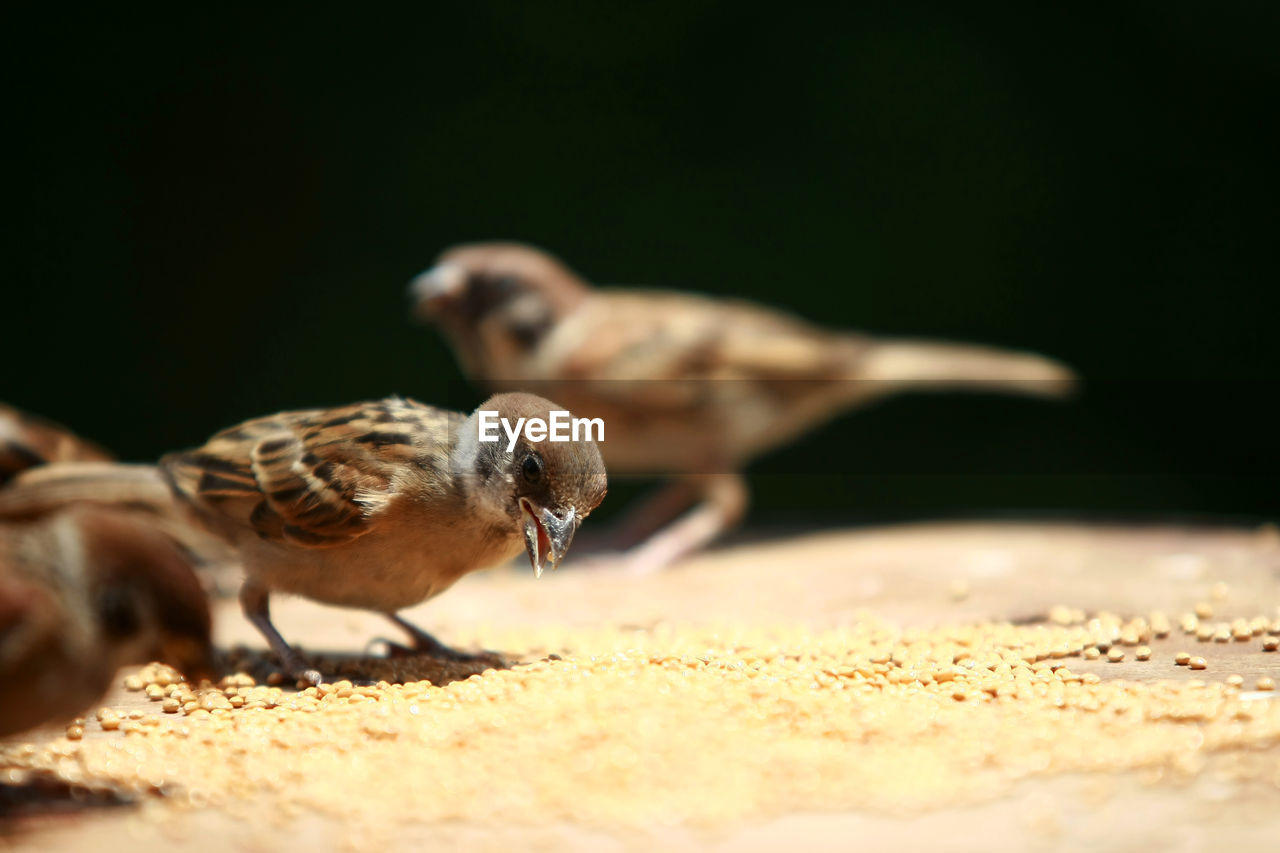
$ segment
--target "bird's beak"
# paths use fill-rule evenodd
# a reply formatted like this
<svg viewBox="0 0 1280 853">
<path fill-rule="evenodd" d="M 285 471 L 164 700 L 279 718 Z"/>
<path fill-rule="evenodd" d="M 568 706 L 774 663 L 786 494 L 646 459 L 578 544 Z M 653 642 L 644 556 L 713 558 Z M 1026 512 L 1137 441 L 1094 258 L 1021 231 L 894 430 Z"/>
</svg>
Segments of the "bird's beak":
<svg viewBox="0 0 1280 853">
<path fill-rule="evenodd" d="M 457 299 L 461 295 L 466 283 L 467 275 L 464 268 L 455 264 L 441 263 L 416 277 L 410 284 L 409 292 L 420 314 L 429 315 Z"/>
<path fill-rule="evenodd" d="M 541 576 L 544 560 L 554 569 L 564 557 L 581 522 L 574 509 L 570 508 L 561 518 L 548 509 L 539 508 L 526 498 L 521 498 L 520 503 L 526 548 L 537 578 Z"/>
<path fill-rule="evenodd" d="M 169 663 L 184 674 L 190 684 L 198 685 L 203 678 L 215 682 L 217 667 L 212 647 L 193 636 L 169 634 L 161 642 L 160 659 Z"/>
</svg>

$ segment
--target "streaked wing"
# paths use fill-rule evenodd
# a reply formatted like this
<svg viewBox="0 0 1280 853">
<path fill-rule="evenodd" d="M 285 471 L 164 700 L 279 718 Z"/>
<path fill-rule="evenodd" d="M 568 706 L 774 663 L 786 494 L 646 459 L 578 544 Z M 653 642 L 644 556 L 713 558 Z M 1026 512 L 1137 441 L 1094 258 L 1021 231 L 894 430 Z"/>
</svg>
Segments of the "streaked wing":
<svg viewBox="0 0 1280 853">
<path fill-rule="evenodd" d="M 409 400 L 391 398 L 333 409 L 290 412 L 254 420 L 215 435 L 202 449 L 166 456 L 160 464 L 177 490 L 214 526 L 248 526 L 264 538 L 282 540 L 306 547 L 330 547 L 346 543 L 368 532 L 397 490 L 399 473 L 407 463 L 447 466 L 447 436 L 461 416 Z"/>
</svg>

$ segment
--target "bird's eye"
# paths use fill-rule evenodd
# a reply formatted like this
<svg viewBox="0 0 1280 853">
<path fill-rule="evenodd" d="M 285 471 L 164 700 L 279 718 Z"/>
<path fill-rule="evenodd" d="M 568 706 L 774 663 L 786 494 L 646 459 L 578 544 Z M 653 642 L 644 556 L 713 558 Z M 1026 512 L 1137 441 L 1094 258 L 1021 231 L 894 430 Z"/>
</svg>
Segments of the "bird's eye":
<svg viewBox="0 0 1280 853">
<path fill-rule="evenodd" d="M 501 275 L 493 279 L 493 285 L 495 292 L 501 295 L 509 294 L 520 288 L 520 281 L 516 276 L 508 275 Z"/>
<path fill-rule="evenodd" d="M 535 483 L 540 480 L 543 472 L 543 464 L 541 458 L 535 454 L 531 454 L 525 458 L 522 464 L 522 474 L 526 481 L 530 483 Z"/>
<path fill-rule="evenodd" d="M 120 638 L 136 634 L 141 628 L 141 618 L 133 597 L 128 590 L 116 584 L 112 584 L 103 589 L 99 594 L 97 604 L 98 613 L 104 632 L 109 636 Z"/>
</svg>

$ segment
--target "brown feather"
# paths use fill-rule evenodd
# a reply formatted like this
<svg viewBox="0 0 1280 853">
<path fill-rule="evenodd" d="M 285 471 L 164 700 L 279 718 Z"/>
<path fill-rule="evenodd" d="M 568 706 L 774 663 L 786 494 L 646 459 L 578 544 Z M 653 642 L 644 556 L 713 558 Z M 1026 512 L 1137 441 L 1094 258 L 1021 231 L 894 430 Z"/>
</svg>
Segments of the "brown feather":
<svg viewBox="0 0 1280 853">
<path fill-rule="evenodd" d="M 392 398 L 331 409 L 289 412 L 257 419 L 216 434 L 199 450 L 168 455 L 160 462 L 175 491 L 216 527 L 249 526 L 265 539 L 282 539 L 299 546 L 321 548 L 342 545 L 369 532 L 372 520 L 384 511 L 396 489 L 398 467 L 434 457 L 436 465 L 446 465 L 448 432 L 463 416 L 406 399 Z"/>
<path fill-rule="evenodd" d="M 53 462 L 74 461 L 108 461 L 113 457 L 99 446 L 76 435 L 61 425 L 0 403 L 0 485 L 24 470 Z"/>
</svg>

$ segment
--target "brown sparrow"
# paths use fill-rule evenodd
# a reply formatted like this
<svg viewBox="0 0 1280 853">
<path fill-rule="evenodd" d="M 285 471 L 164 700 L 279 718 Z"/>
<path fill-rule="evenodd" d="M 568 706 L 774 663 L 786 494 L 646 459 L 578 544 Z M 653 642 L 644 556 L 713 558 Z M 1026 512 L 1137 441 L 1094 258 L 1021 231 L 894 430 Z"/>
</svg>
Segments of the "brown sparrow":
<svg viewBox="0 0 1280 853">
<path fill-rule="evenodd" d="M 154 465 L 90 461 L 70 461 L 40 465 L 20 472 L 0 489 L 0 520 L 31 520 L 72 505 L 97 505 L 130 514 L 141 524 L 145 524 L 170 537 L 196 565 L 201 579 L 211 584 L 237 560 L 232 550 L 221 538 L 192 523 L 184 507 L 176 501 L 165 479 Z"/>
<path fill-rule="evenodd" d="M 604 499 L 606 472 L 595 441 L 532 441 L 527 431 L 509 444 L 506 436 L 495 442 L 481 441 L 482 412 L 493 412 L 512 425 L 520 419 L 546 418 L 558 406 L 529 394 L 502 394 L 489 399 L 471 417 L 396 397 L 332 409 L 287 412 L 250 421 L 216 434 L 203 448 L 164 456 L 159 465 L 176 493 L 209 528 L 237 547 L 247 574 L 240 595 L 243 610 L 294 676 L 317 683 L 320 678 L 281 637 L 269 617 L 269 593 L 286 591 L 329 604 L 380 611 L 411 635 L 418 650 L 455 659 L 468 659 L 396 615 L 398 611 L 443 592 L 466 573 L 505 562 L 525 547 L 536 573 L 562 560 L 582 520 Z"/>
<path fill-rule="evenodd" d="M 210 616 L 205 596 L 184 555 L 163 535 L 124 512 L 101 507 L 74 506 L 25 522 L 0 522 L 0 736 L 16 733 L 46 722 L 73 718 L 105 693 L 120 666 L 159 660 L 172 664 L 192 678 L 211 675 Z"/>
<path fill-rule="evenodd" d="M 675 292 L 595 289 L 558 260 L 537 249 L 520 244 L 488 243 L 453 247 L 410 285 L 418 317 L 437 323 L 450 342 L 465 373 L 496 391 L 522 387 L 552 396 L 580 416 L 602 418 L 610 432 L 600 448 L 613 474 L 684 475 L 633 518 L 629 538 L 645 537 L 701 499 L 695 510 L 628 553 L 626 561 L 637 572 L 652 571 L 703 545 L 739 519 L 747 504 L 746 482 L 737 473 L 753 458 L 854 407 L 896 392 L 926 388 L 966 388 L 1061 396 L 1074 381 L 1068 368 L 1040 356 L 973 345 L 917 340 L 880 340 L 862 334 L 824 330 L 785 313 L 745 302 Z"/>
<path fill-rule="evenodd" d="M 105 461 L 112 458 L 106 451 L 91 442 L 77 436 L 62 426 L 0 403 L 0 485 L 24 470 L 53 462 L 70 461 Z"/>
<path fill-rule="evenodd" d="M 100 447 L 43 418 L 0 404 L 0 520 L 30 520 L 75 504 L 98 505 L 132 513 L 139 523 L 151 525 L 172 538 L 201 569 L 224 568 L 235 559 L 229 547 L 220 539 L 191 524 L 155 466 L 112 462 L 111 455 Z M 200 576 L 211 583 L 215 579 L 205 570 Z"/>
</svg>

